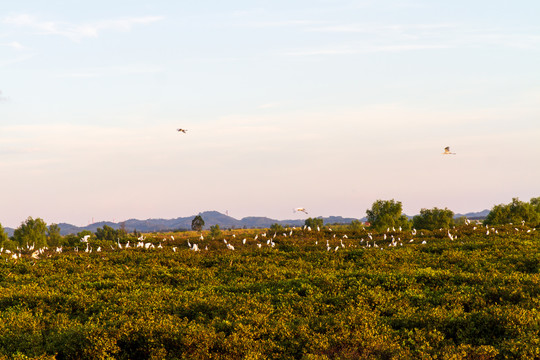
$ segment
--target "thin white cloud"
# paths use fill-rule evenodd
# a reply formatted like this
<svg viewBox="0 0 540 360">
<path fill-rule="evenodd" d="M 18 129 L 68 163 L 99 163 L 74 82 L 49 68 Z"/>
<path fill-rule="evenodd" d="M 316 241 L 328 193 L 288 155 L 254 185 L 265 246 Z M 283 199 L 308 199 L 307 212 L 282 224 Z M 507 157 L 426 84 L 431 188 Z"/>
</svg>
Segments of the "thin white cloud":
<svg viewBox="0 0 540 360">
<path fill-rule="evenodd" d="M 15 26 L 31 28 L 41 34 L 48 35 L 57 35 L 69 38 L 74 41 L 79 41 L 85 38 L 93 38 L 98 37 L 101 32 L 110 30 L 126 32 L 131 30 L 134 26 L 152 23 L 162 20 L 165 17 L 158 16 L 132 17 L 108 20 L 79 24 L 75 24 L 67 22 L 51 21 L 47 21 L 41 20 L 34 16 L 29 14 L 20 14 L 22 15 L 10 16 L 3 19 L 3 23 Z"/>
<path fill-rule="evenodd" d="M 305 49 L 292 51 L 284 53 L 287 56 L 305 56 L 328 55 L 343 55 L 367 53 L 392 52 L 397 52 L 421 50 L 432 50 L 450 48 L 450 45 L 438 44 L 403 44 L 381 45 L 358 45 L 348 45 L 314 49 Z"/>
<path fill-rule="evenodd" d="M 536 34 L 515 33 L 509 34 L 504 33 L 501 31 L 493 30 L 495 31 L 472 31 L 467 35 L 468 43 L 475 45 L 480 44 L 499 46 L 503 46 L 512 48 L 529 49 L 537 49 L 540 45 L 540 35 Z"/>
<path fill-rule="evenodd" d="M 27 48 L 19 43 L 20 42 L 15 41 L 11 41 L 13 42 L 4 43 L 0 43 L 0 46 L 8 47 L 12 48 L 16 50 L 23 50 Z"/>
<path fill-rule="evenodd" d="M 239 23 L 234 25 L 240 27 L 261 28 L 270 28 L 293 27 L 300 27 L 313 26 L 327 24 L 327 21 L 297 20 L 281 20 L 277 21 L 256 21 L 258 22 L 253 21 L 245 23 Z"/>
<path fill-rule="evenodd" d="M 365 53 L 388 52 L 400 52 L 405 51 L 471 47 L 492 46 L 525 49 L 537 49 L 540 45 L 540 38 L 539 29 L 531 28 L 482 28 L 453 23 L 427 24 L 356 24 L 336 24 L 320 26 L 308 26 L 303 29 L 307 32 L 333 34 L 340 37 L 340 43 L 312 48 L 298 48 L 285 53 L 290 56 L 343 55 Z M 344 41 L 343 39 L 344 35 L 349 35 L 350 41 Z"/>
<path fill-rule="evenodd" d="M 537 48 L 540 44 L 540 28 L 485 28 L 456 23 L 412 24 L 389 24 L 353 23 L 351 24 L 338 24 L 306 27 L 305 31 L 312 32 L 359 35 L 371 36 L 375 38 L 390 41 L 436 41 L 441 44 L 448 44 L 454 46 L 483 45 L 493 45 L 520 48 Z"/>
<path fill-rule="evenodd" d="M 31 54 L 26 54 L 18 56 L 14 58 L 3 61 L 0 61 L 0 67 L 3 67 L 19 63 L 26 61 L 36 56 L 37 55 L 33 53 Z"/>
<path fill-rule="evenodd" d="M 367 23 L 365 24 L 343 24 L 320 26 L 311 27 L 306 29 L 306 31 L 315 32 L 342 33 L 365 33 L 370 34 L 377 33 L 375 34 L 396 33 L 404 33 L 422 31 L 429 31 L 445 29 L 454 29 L 459 25 L 451 23 L 429 24 L 398 24 L 384 25 Z"/>
<path fill-rule="evenodd" d="M 159 67 L 140 65 L 126 65 L 128 66 L 116 67 L 108 67 L 90 68 L 67 72 L 60 74 L 59 77 L 64 78 L 93 78 L 115 76 L 133 75 L 142 74 L 155 74 L 159 73 L 163 71 L 163 69 Z"/>
<path fill-rule="evenodd" d="M 270 102 L 268 103 L 262 104 L 257 107 L 260 109 L 264 109 L 275 108 L 279 106 L 281 104 L 277 102 Z"/>
</svg>

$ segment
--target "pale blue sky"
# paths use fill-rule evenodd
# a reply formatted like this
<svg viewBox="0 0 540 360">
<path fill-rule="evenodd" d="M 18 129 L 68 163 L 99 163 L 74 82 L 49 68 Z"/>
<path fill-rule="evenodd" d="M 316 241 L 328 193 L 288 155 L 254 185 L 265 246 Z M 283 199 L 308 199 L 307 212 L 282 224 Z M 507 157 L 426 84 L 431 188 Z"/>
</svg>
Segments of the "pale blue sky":
<svg viewBox="0 0 540 360">
<path fill-rule="evenodd" d="M 188 216 L 206 210 L 228 211 L 232 217 L 267 216 L 279 219 L 298 218 L 291 208 L 306 207 L 312 216 L 342 215 L 361 218 L 376 199 L 400 199 L 407 214 L 417 214 L 421 208 L 447 207 L 456 212 L 478 211 L 517 197 L 525 201 L 540 194 L 540 34 L 539 1 L 329 1 L 163 1 L 20 1 L 3 4 L 0 16 L 0 171 L 3 205 L 0 210 L 0 224 L 16 227 L 28 216 L 85 226 L 89 221 Z M 441 156 L 444 146 L 450 146 L 457 156 Z M 187 135 L 175 132 L 178 127 L 189 129 Z"/>
</svg>

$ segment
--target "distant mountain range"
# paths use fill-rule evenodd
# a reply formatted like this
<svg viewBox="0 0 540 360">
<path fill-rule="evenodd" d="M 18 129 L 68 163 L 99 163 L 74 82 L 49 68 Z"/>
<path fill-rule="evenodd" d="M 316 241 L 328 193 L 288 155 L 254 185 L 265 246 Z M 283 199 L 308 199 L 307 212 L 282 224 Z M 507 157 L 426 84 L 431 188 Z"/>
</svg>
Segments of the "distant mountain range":
<svg viewBox="0 0 540 360">
<path fill-rule="evenodd" d="M 106 225 L 116 229 L 123 227 L 129 232 L 136 230 L 140 232 L 154 232 L 178 230 L 187 230 L 191 229 L 191 223 L 195 215 L 187 217 L 181 217 L 173 219 L 149 219 L 145 220 L 131 219 L 119 223 L 104 221 L 90 224 L 83 227 L 79 227 L 71 224 L 63 223 L 58 224 L 61 230 L 61 235 L 74 234 L 86 230 L 93 232 Z M 304 226 L 304 219 L 286 220 L 278 220 L 265 217 L 245 217 L 239 220 L 216 211 L 207 211 L 200 214 L 205 222 L 205 229 L 217 224 L 223 229 L 234 228 L 267 228 L 275 223 L 285 226 Z M 349 224 L 354 220 L 367 221 L 365 217 L 360 219 L 352 218 L 344 218 L 340 216 L 331 216 L 329 217 L 322 217 L 325 224 Z M 485 218 L 490 210 L 482 210 L 484 211 L 464 214 L 455 214 L 456 218 L 464 216 L 471 220 Z M 12 236 L 14 231 L 12 228 L 5 228 L 8 236 Z"/>
<path fill-rule="evenodd" d="M 489 214 L 490 210 L 486 209 L 484 210 L 479 212 L 475 212 L 464 214 L 455 214 L 454 217 L 455 218 L 465 217 L 470 220 L 484 220 L 487 216 Z"/>
</svg>

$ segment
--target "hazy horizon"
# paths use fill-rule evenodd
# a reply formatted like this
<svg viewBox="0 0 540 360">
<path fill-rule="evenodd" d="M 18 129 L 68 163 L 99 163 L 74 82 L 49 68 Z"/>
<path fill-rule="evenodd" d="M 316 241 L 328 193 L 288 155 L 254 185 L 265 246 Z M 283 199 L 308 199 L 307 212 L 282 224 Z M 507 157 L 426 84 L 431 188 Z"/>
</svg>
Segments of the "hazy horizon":
<svg viewBox="0 0 540 360">
<path fill-rule="evenodd" d="M 248 215 L 240 217 L 236 217 L 221 211 L 213 210 L 204 210 L 197 214 L 193 214 L 186 216 L 175 216 L 168 218 L 147 218 L 137 219 L 133 218 L 120 220 L 113 219 L 105 220 L 106 219 L 99 220 L 93 219 L 86 224 L 74 224 L 61 221 L 55 224 L 66 224 L 81 227 L 102 223 L 111 223 L 120 224 L 123 222 L 133 220 L 139 221 L 156 220 L 169 220 L 192 217 L 198 215 L 203 215 L 203 219 L 206 212 L 217 212 L 223 215 L 225 215 L 239 221 L 245 218 L 255 217 L 268 218 L 278 221 L 295 221 L 307 219 L 311 217 L 316 218 L 340 217 L 344 219 L 357 219 L 359 220 L 367 218 L 367 214 L 360 216 L 343 216 L 337 215 L 317 216 L 309 214 L 305 214 L 301 217 L 295 216 L 280 219 L 268 217 L 263 215 L 256 216 Z M 479 213 L 488 209 L 464 213 L 454 213 L 454 216 L 459 215 L 464 215 L 470 213 Z M 15 229 L 20 226 L 20 224 L 16 226 L 2 226 L 5 228 Z M 404 214 L 408 216 L 413 216 L 418 214 Z M 49 225 L 54 224 L 44 221 Z"/>
<path fill-rule="evenodd" d="M 264 216 L 276 219 L 303 218 L 291 209 L 304 206 L 311 216 L 337 216 L 361 218 L 376 199 L 401 200 L 405 214 L 418 214 L 421 208 L 446 207 L 457 213 L 478 212 L 519 197 L 523 202 L 540 195 L 540 70 L 540 26 L 537 20 L 539 1 L 409 1 L 327 0 L 192 2 L 134 0 L 128 3 L 98 0 L 93 2 L 24 0 L 5 4 L 0 21 L 0 169 L 3 200 L 0 225 L 17 228 L 28 216 L 39 217 L 50 223 L 64 222 L 82 226 L 94 221 L 182 217 L 213 209 L 233 217 Z M 441 155 L 447 145 L 457 155 Z"/>
</svg>

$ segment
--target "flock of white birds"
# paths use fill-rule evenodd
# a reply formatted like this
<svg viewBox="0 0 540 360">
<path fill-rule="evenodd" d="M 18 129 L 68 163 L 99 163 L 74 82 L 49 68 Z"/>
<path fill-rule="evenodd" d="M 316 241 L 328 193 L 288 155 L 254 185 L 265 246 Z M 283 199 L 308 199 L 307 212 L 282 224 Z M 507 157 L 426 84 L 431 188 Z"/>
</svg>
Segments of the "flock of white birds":
<svg viewBox="0 0 540 360">
<path fill-rule="evenodd" d="M 295 236 L 300 239 L 312 232 L 307 238 L 314 241 L 312 245 L 318 248 L 336 252 L 341 249 L 362 247 L 367 249 L 374 248 L 382 250 L 385 248 L 400 247 L 410 244 L 426 245 L 429 238 L 446 238 L 451 241 L 457 241 L 459 233 L 465 230 L 470 234 L 490 236 L 499 235 L 499 229 L 470 222 L 466 219 L 466 226 L 450 229 L 441 229 L 425 238 L 423 232 L 415 229 L 406 232 L 400 228 L 389 228 L 384 232 L 375 233 L 364 230 L 363 238 L 357 235 L 351 240 L 347 234 L 337 234 L 329 227 L 312 229 L 308 226 L 288 228 L 282 233 L 269 235 L 267 231 L 256 234 L 251 238 L 236 239 L 236 234 L 224 236 L 221 240 L 210 238 L 206 240 L 202 232 L 197 240 L 187 239 L 185 247 L 178 244 L 173 235 L 163 236 L 158 240 L 154 238 L 149 242 L 143 234 L 132 244 L 129 240 L 123 244 L 117 239 L 116 244 L 105 247 L 90 245 L 91 234 L 80 238 L 80 247 L 66 247 L 60 246 L 52 248 L 44 247 L 38 249 L 33 245 L 18 247 L 16 251 L 0 248 L 0 254 L 6 261 L 27 258 L 36 260 L 45 257 L 49 257 L 66 251 L 89 254 L 93 252 L 98 253 L 107 251 L 152 250 L 156 251 L 169 249 L 175 252 L 185 249 L 196 252 L 203 251 L 208 251 L 211 243 L 212 249 L 223 250 L 219 245 L 222 241 L 226 249 L 232 251 L 250 246 L 275 248 L 277 239 L 283 240 Z M 513 227 L 515 233 L 524 232 L 529 234 L 535 232 L 537 228 L 526 228 L 523 222 L 520 227 Z M 509 235 L 506 227 L 504 231 L 504 236 Z M 174 244 L 163 246 L 169 242 L 174 242 Z M 415 237 L 420 235 L 420 239 Z"/>
</svg>

